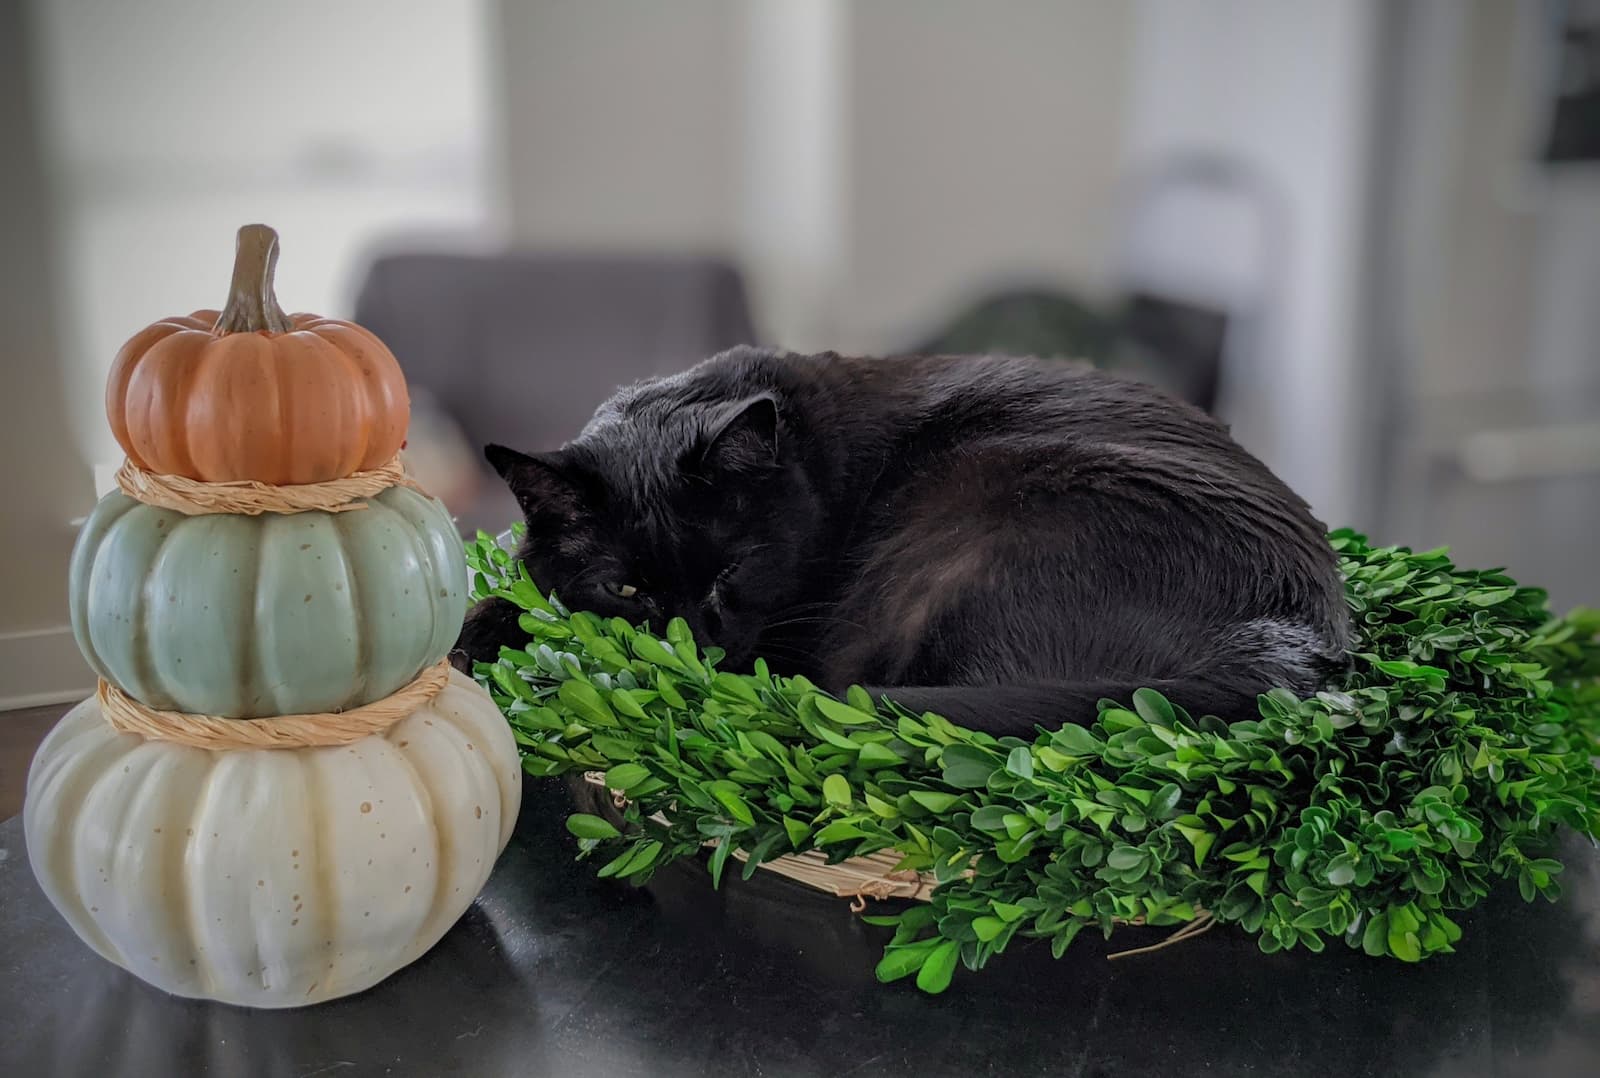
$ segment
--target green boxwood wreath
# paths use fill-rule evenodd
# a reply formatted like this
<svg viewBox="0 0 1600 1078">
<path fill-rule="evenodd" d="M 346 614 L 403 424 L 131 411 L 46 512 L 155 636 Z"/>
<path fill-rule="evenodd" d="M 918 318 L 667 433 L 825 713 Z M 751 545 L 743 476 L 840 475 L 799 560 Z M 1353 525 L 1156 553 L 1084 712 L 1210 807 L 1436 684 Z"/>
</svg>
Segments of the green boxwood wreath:
<svg viewBox="0 0 1600 1078">
<path fill-rule="evenodd" d="M 1192 717 L 1151 690 L 1123 702 L 1104 701 L 1096 724 L 1042 732 L 1032 741 L 968 731 L 933 715 L 914 716 L 853 689 L 840 701 L 802 679 L 717 672 L 717 650 L 698 651 L 681 621 L 661 639 L 623 622 L 568 611 L 486 534 L 468 548 L 476 598 L 494 594 L 521 606 L 529 643 L 475 669 L 513 726 L 531 775 L 604 770 L 608 786 L 628 796 L 624 835 L 604 819 L 579 813 L 567 821 L 585 854 L 615 851 L 598 873 L 643 883 L 658 866 L 718 842 L 709 861 L 718 882 L 733 848 L 747 851 L 746 878 L 763 859 L 816 848 L 835 861 L 888 848 L 941 881 L 929 902 L 872 922 L 897 928 L 877 972 L 883 981 L 914 975 L 922 990 L 943 991 L 959 961 L 975 971 L 1018 936 L 1049 939 L 1058 957 L 1081 930 L 1139 918 L 1149 925 L 1179 925 L 1204 912 L 1256 934 L 1264 952 L 1303 946 L 1320 952 L 1330 939 L 1410 962 L 1449 950 L 1461 933 L 1448 913 L 1473 907 L 1498 879 L 1514 880 L 1525 899 L 1558 897 L 1561 864 L 1551 856 L 1559 826 L 1600 837 L 1600 630 L 1600 612 L 1551 617 L 1544 593 L 1493 571 L 1458 570 L 1444 553 L 1370 546 L 1360 534 L 1334 533 L 1355 626 L 1353 668 L 1330 690 L 1304 701 L 1281 689 L 1260 697 L 1258 719 Z"/>
</svg>

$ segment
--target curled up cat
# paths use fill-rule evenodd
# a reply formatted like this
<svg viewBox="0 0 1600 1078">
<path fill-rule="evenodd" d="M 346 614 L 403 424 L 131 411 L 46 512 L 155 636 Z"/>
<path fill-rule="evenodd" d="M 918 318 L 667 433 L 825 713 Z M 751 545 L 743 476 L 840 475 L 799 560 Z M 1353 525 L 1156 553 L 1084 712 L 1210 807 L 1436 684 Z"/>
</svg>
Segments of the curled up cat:
<svg viewBox="0 0 1600 1078">
<path fill-rule="evenodd" d="M 1335 555 L 1306 505 L 1212 418 L 1147 386 L 1071 364 L 996 357 L 845 358 L 740 348 L 679 374 L 623 388 L 563 449 L 533 456 L 490 445 L 485 454 L 513 491 L 528 521 L 521 556 L 535 581 L 574 608 L 663 628 L 670 617 L 684 617 L 700 644 L 725 648 L 724 670 L 747 670 L 755 658 L 839 692 L 856 683 L 917 713 L 927 711 L 993 734 L 1031 735 L 1037 727 L 1092 721 L 1102 697 L 1125 702 L 1145 685 L 1195 714 L 1251 718 L 1256 695 L 1278 685 L 1309 694 L 1345 664 L 1349 617 Z M 526 642 L 511 604 L 490 599 L 470 611 L 458 647 L 473 661 Z"/>
</svg>

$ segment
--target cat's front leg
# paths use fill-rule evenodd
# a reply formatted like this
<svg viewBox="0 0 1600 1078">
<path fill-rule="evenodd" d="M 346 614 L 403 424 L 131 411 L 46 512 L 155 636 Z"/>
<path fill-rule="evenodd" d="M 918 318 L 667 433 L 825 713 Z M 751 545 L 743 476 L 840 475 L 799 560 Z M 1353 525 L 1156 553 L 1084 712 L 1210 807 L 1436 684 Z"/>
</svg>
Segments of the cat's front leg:
<svg viewBox="0 0 1600 1078">
<path fill-rule="evenodd" d="M 479 602 L 468 611 L 451 657 L 452 666 L 470 674 L 473 662 L 489 662 L 496 659 L 502 646 L 516 647 L 526 643 L 527 635 L 519 626 L 521 611 L 515 604 L 500 598 L 489 598 Z"/>
</svg>

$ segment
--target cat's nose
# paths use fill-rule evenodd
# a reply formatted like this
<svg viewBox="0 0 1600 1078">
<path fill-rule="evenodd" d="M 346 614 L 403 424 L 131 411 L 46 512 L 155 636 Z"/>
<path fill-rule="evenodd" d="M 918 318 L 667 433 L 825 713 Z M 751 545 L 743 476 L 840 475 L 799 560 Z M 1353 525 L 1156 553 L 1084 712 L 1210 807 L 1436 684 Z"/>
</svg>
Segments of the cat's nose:
<svg viewBox="0 0 1600 1078">
<path fill-rule="evenodd" d="M 695 633 L 696 639 L 702 646 L 716 642 L 721 632 L 723 625 L 720 613 L 714 609 L 703 610 L 700 620 L 700 625 Z"/>
</svg>

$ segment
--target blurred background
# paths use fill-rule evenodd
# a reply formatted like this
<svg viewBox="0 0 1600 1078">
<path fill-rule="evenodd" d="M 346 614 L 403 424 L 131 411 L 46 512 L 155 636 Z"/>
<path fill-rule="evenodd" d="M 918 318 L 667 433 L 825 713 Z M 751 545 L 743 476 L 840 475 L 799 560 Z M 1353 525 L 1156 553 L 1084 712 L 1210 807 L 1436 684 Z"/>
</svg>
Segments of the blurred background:
<svg viewBox="0 0 1600 1078">
<path fill-rule="evenodd" d="M 0 0 L 0 271 L 5 599 L 0 605 L 0 707 L 67 698 L 91 684 L 65 627 L 65 568 L 75 529 L 121 459 L 103 418 L 103 378 L 120 343 L 152 319 L 222 302 L 239 224 L 265 220 L 284 237 L 278 292 L 286 308 L 360 319 L 390 343 L 414 387 L 411 465 L 469 529 L 504 527 L 516 512 L 477 454 L 486 440 L 537 450 L 562 443 L 618 383 L 674 370 L 737 342 L 874 354 L 937 349 L 1082 357 L 1150 379 L 1218 414 L 1328 521 L 1419 548 L 1449 543 L 1461 559 L 1549 587 L 1558 607 L 1600 600 L 1600 132 L 1600 4 L 1591 0 L 528 0 L 140 0 Z"/>
</svg>

